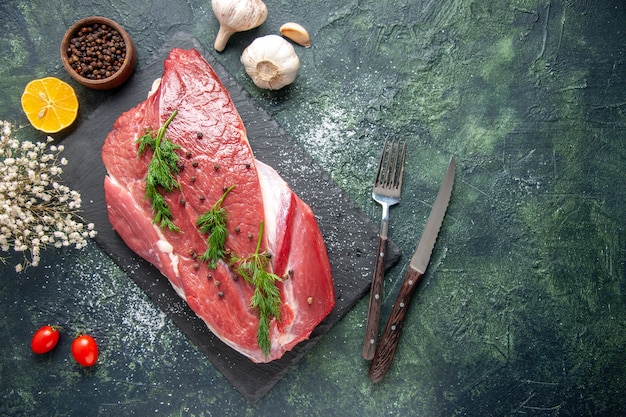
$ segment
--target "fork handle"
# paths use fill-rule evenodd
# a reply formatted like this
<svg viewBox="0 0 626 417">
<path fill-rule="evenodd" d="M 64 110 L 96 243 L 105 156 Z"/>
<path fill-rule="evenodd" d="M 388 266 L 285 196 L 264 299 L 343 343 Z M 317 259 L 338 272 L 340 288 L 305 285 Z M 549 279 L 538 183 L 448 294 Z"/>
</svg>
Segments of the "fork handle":
<svg viewBox="0 0 626 417">
<path fill-rule="evenodd" d="M 410 266 L 406 273 L 402 284 L 384 330 L 382 334 L 373 360 L 370 365 L 369 372 L 369 377 L 372 383 L 376 383 L 382 380 L 391 364 L 400 338 L 405 318 L 407 314 L 411 299 L 423 274 Z"/>
<path fill-rule="evenodd" d="M 388 240 L 386 234 L 380 233 L 376 260 L 370 293 L 370 297 L 365 334 L 363 350 L 363 357 L 367 360 L 373 359 L 376 347 L 376 341 L 378 333 L 382 298 L 384 272 Z"/>
</svg>

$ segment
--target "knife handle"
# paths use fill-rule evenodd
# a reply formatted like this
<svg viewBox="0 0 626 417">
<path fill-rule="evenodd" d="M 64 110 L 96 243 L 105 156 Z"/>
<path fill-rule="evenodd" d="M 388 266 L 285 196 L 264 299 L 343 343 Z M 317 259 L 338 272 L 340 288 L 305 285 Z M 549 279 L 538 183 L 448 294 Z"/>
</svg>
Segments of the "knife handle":
<svg viewBox="0 0 626 417">
<path fill-rule="evenodd" d="M 376 340 L 378 335 L 384 276 L 385 264 L 388 242 L 386 237 L 380 236 L 379 240 L 376 260 L 370 293 L 369 309 L 368 310 L 363 349 L 363 357 L 367 360 L 371 360 L 374 356 L 376 345 Z"/>
<path fill-rule="evenodd" d="M 382 380 L 390 366 L 394 356 L 400 337 L 403 325 L 412 296 L 423 274 L 411 267 L 408 269 L 384 330 L 382 334 L 369 369 L 369 377 L 372 382 L 376 383 Z"/>
</svg>

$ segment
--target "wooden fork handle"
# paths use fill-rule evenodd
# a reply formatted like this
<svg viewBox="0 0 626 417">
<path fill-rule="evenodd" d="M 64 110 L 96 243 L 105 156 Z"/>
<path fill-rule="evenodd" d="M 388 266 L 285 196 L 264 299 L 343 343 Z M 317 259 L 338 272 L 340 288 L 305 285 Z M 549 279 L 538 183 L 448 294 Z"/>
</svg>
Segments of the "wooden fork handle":
<svg viewBox="0 0 626 417">
<path fill-rule="evenodd" d="M 369 369 L 369 377 L 372 382 L 376 383 L 383 379 L 392 362 L 400 337 L 404 322 L 412 296 L 422 275 L 421 273 L 411 267 L 409 267 L 395 302 L 384 330 L 382 334 Z"/>
<path fill-rule="evenodd" d="M 373 359 L 376 347 L 376 341 L 378 334 L 382 297 L 385 264 L 388 240 L 386 236 L 380 236 L 378 246 L 373 278 L 371 285 L 369 307 L 367 317 L 363 350 L 363 357 L 367 360 Z"/>
</svg>

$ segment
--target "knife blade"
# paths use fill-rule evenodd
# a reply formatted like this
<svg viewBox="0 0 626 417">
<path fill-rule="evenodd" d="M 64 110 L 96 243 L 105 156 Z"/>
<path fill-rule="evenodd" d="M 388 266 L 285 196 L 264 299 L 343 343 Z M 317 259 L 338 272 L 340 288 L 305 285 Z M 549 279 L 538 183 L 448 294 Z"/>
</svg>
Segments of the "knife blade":
<svg viewBox="0 0 626 417">
<path fill-rule="evenodd" d="M 376 383 L 383 379 L 392 362 L 400 337 L 404 322 L 412 296 L 419 281 L 426 271 L 442 223 L 448 206 L 454 184 L 455 168 L 455 160 L 453 156 L 450 161 L 443 181 L 434 204 L 430 213 L 423 232 L 411 261 L 381 337 L 369 369 L 369 377 L 372 382 Z"/>
</svg>

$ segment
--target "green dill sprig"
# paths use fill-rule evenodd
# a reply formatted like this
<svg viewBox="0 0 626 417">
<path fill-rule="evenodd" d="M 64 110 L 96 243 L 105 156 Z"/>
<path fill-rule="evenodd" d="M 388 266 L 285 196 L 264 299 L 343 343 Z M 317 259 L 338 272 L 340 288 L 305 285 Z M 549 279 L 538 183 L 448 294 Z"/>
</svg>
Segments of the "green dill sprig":
<svg viewBox="0 0 626 417">
<path fill-rule="evenodd" d="M 261 220 L 256 248 L 254 253 L 243 259 L 233 255 L 230 261 L 232 266 L 237 264 L 236 272 L 255 288 L 250 302 L 250 306 L 259 310 L 259 326 L 257 334 L 258 344 L 265 355 L 269 354 L 271 347 L 269 332 L 270 321 L 274 317 L 280 320 L 280 294 L 276 282 L 282 280 L 276 275 L 269 272 L 270 253 L 260 251 L 265 222 Z M 227 189 L 218 201 L 208 210 L 198 217 L 196 225 L 201 233 L 208 234 L 207 240 L 208 248 L 203 254 L 199 256 L 199 260 L 208 263 L 210 268 L 216 269 L 218 259 L 226 259 L 228 254 L 225 248 L 225 242 L 228 235 L 227 220 L 227 211 L 222 206 L 223 201 L 236 185 L 234 185 Z"/>
<path fill-rule="evenodd" d="M 255 253 L 245 258 L 235 260 L 238 264 L 237 271 L 246 281 L 254 285 L 255 289 L 250 304 L 251 308 L 257 308 L 259 312 L 259 326 L 257 334 L 258 344 L 261 349 L 266 355 L 270 353 L 271 345 L 269 334 L 269 327 L 272 317 L 276 317 L 280 321 L 280 308 L 281 304 L 280 295 L 276 282 L 282 280 L 277 275 L 267 271 L 269 268 L 270 254 L 266 252 L 260 252 L 260 247 L 262 239 L 264 227 L 263 221 L 261 221 Z"/>
<path fill-rule="evenodd" d="M 162 228 L 166 227 L 171 231 L 179 232 L 181 230 L 172 222 L 173 214 L 159 189 L 170 192 L 181 187 L 175 176 L 179 173 L 180 169 L 178 165 L 180 158 L 176 151 L 182 147 L 173 143 L 166 137 L 165 133 L 168 126 L 177 114 L 177 110 L 174 111 L 163 125 L 159 129 L 150 131 L 145 134 L 136 140 L 138 144 L 138 156 L 142 156 L 149 148 L 153 153 L 151 160 L 148 166 L 146 181 L 146 197 L 151 203 L 152 209 L 154 213 L 153 223 L 157 224 Z"/>
<path fill-rule="evenodd" d="M 200 260 L 208 263 L 210 268 L 215 269 L 217 265 L 217 260 L 226 258 L 225 242 L 228 235 L 227 220 L 227 212 L 222 206 L 223 201 L 236 185 L 233 185 L 227 189 L 218 201 L 208 210 L 197 218 L 196 225 L 201 233 L 208 234 L 207 242 L 208 246 L 207 250 L 199 257 Z"/>
</svg>

